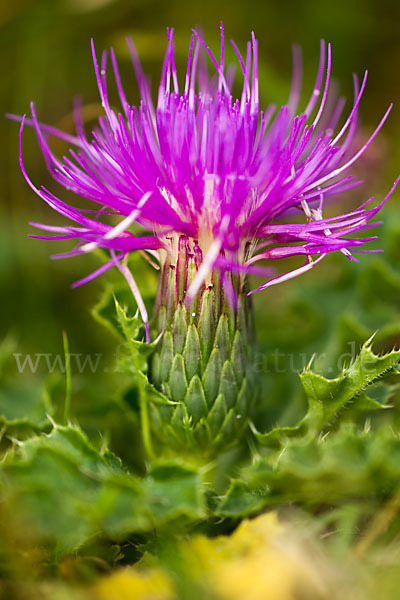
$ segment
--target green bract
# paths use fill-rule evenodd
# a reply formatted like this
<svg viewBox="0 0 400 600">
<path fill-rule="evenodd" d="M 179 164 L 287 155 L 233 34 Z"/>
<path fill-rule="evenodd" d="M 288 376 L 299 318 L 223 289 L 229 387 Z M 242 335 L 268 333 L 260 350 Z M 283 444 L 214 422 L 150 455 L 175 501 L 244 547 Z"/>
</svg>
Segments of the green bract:
<svg viewBox="0 0 400 600">
<path fill-rule="evenodd" d="M 151 370 L 151 382 L 174 404 L 166 406 L 151 404 L 150 415 L 154 434 L 167 448 L 186 447 L 196 450 L 202 449 L 209 456 L 218 448 L 223 449 L 237 443 L 247 425 L 251 406 L 255 396 L 255 384 L 251 369 L 253 346 L 249 341 L 250 332 L 244 308 L 245 298 L 240 298 L 238 312 L 234 312 L 220 299 L 221 291 L 211 284 L 199 297 L 198 307 L 186 307 L 183 302 L 177 303 L 175 313 L 169 317 L 165 304 L 158 309 L 159 319 L 167 324 L 152 359 Z"/>
</svg>

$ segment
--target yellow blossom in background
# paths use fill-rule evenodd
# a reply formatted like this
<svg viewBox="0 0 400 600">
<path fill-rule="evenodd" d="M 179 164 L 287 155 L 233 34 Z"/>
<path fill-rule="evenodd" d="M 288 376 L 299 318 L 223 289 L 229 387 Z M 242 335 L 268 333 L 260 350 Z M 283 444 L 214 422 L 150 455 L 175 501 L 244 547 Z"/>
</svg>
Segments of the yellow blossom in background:
<svg viewBox="0 0 400 600">
<path fill-rule="evenodd" d="M 222 600 L 294 600 L 300 596 L 311 599 L 328 597 L 328 592 L 326 567 L 318 563 L 318 556 L 311 556 L 310 550 L 291 534 L 289 526 L 280 523 L 276 514 L 271 512 L 252 520 L 243 521 L 230 537 L 222 536 L 210 539 L 203 536 L 197 536 L 188 543 L 188 553 L 191 562 L 195 563 L 194 557 L 198 558 L 198 563 L 207 578 L 210 587 Z"/>
<path fill-rule="evenodd" d="M 295 600 L 300 597 L 311 600 L 335 597 L 332 589 L 330 571 L 322 557 L 296 534 L 296 527 L 279 521 L 276 513 L 270 512 L 254 519 L 243 521 L 231 535 L 212 538 L 200 535 L 181 542 L 179 554 L 183 564 L 187 589 L 193 583 L 193 600 L 198 597 L 225 600 Z M 103 579 L 96 585 L 94 600 L 168 600 L 180 597 L 175 594 L 171 576 L 160 569 L 146 569 L 140 565 L 124 568 Z"/>
<path fill-rule="evenodd" d="M 131 567 L 126 567 L 115 572 L 111 575 L 100 580 L 95 587 L 93 599 L 98 600 L 172 600 L 175 596 L 169 576 L 160 569 L 141 571 L 137 568 Z"/>
</svg>

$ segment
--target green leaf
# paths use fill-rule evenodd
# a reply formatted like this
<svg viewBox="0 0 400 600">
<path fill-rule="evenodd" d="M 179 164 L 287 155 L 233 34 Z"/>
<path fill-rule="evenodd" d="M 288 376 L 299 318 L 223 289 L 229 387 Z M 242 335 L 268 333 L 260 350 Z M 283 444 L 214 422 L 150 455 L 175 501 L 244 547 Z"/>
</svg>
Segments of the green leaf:
<svg viewBox="0 0 400 600">
<path fill-rule="evenodd" d="M 126 288 L 117 289 L 113 286 L 109 285 L 104 291 L 100 300 L 92 309 L 92 315 L 96 320 L 110 331 L 113 335 L 117 337 L 120 341 L 124 339 L 117 317 L 115 303 L 115 297 L 118 296 L 120 302 L 127 303 L 131 296 L 131 292 Z"/>
<path fill-rule="evenodd" d="M 299 424 L 292 426 L 283 426 L 285 427 L 276 426 L 268 432 L 260 433 L 256 428 L 252 422 L 250 425 L 251 429 L 257 440 L 262 445 L 271 448 L 279 448 L 284 445 L 286 438 L 305 433 L 306 429 L 305 420 L 303 418 Z"/>
<path fill-rule="evenodd" d="M 351 410 L 360 411 L 370 411 L 383 410 L 392 407 L 388 403 L 398 389 L 398 385 L 390 385 L 379 382 L 378 383 L 369 387 L 368 392 L 364 392 L 355 398 L 352 404 Z"/>
<path fill-rule="evenodd" d="M 148 378 L 147 372 L 149 368 L 149 359 L 159 343 L 159 338 L 150 343 L 136 339 L 140 335 L 143 330 L 143 324 L 138 313 L 132 317 L 128 316 L 127 309 L 121 306 L 116 298 L 114 298 L 115 309 L 119 325 L 126 340 L 128 355 L 120 357 L 120 365 L 124 371 L 131 375 L 133 385 L 142 389 L 145 395 L 147 401 L 151 401 L 157 404 L 174 404 L 151 383 Z M 167 338 L 172 343 L 171 333 L 168 332 Z M 160 371 L 164 365 L 160 364 Z M 166 357 L 163 355 L 164 363 Z"/>
<path fill-rule="evenodd" d="M 353 424 L 346 423 L 335 433 L 325 436 L 287 439 L 283 450 L 254 458 L 251 464 L 242 467 L 237 478 L 232 480 L 229 490 L 221 500 L 216 510 L 217 515 L 225 517 L 241 517 L 256 513 L 264 507 L 291 502 L 314 511 L 320 507 L 336 507 L 345 506 L 351 502 L 359 504 L 358 515 L 370 518 L 398 488 L 400 477 L 400 437 L 389 428 L 384 427 L 374 430 L 357 430 Z"/>
<path fill-rule="evenodd" d="M 375 410 L 383 407 L 383 404 L 371 398 L 363 392 L 383 378 L 389 377 L 397 373 L 396 367 L 400 360 L 400 351 L 392 351 L 386 354 L 379 356 L 373 353 L 370 339 L 363 345 L 359 354 L 354 361 L 335 378 L 329 379 L 313 372 L 309 366 L 299 375 L 305 392 L 308 404 L 308 411 L 297 425 L 286 427 L 276 427 L 267 433 L 260 433 L 252 426 L 255 435 L 260 444 L 272 447 L 282 445 L 287 437 L 308 433 L 314 435 L 330 422 L 333 418 L 337 418 L 345 408 L 361 411 Z"/>
<path fill-rule="evenodd" d="M 121 324 L 118 319 L 115 308 L 115 299 L 117 299 L 119 305 L 129 307 L 135 305 L 131 290 L 122 278 L 108 285 L 103 292 L 99 301 L 92 310 L 92 316 L 115 336 L 120 340 L 124 339 L 121 330 Z M 140 253 L 132 253 L 129 257 L 129 267 L 135 272 L 135 276 L 141 277 L 141 283 L 140 287 L 142 296 L 147 306 L 152 302 L 159 277 L 155 269 L 149 269 L 148 263 L 144 260 Z M 106 253 L 101 250 L 98 253 L 104 262 L 108 259 Z M 140 319 L 141 330 L 143 331 L 143 323 Z"/>
<path fill-rule="evenodd" d="M 202 480 L 202 473 L 200 469 L 186 464 L 178 459 L 167 461 L 155 461 L 152 465 L 148 476 L 145 481 L 145 485 L 150 502 L 150 507 L 157 523 L 166 523 L 181 516 L 196 520 L 205 517 L 206 506 Z"/>
<path fill-rule="evenodd" d="M 16 453 L 8 456 L 4 464 L 5 500 L 29 521 L 39 538 L 53 546 L 58 554 L 73 552 L 94 535 L 106 535 L 119 538 L 135 533 L 145 533 L 181 518 L 183 524 L 205 516 L 205 503 L 201 470 L 178 461 L 154 463 L 148 475 L 141 479 L 127 472 L 119 459 L 108 450 L 98 451 L 78 427 L 64 427 L 56 425 L 50 434 L 38 436 L 20 444 Z"/>
<path fill-rule="evenodd" d="M 266 491 L 262 488 L 258 489 L 250 486 L 245 482 L 237 479 L 232 479 L 227 493 L 223 498 L 221 502 L 215 511 L 218 516 L 225 517 L 231 517 L 235 518 L 244 517 L 255 513 L 262 509 L 265 504 L 264 496 L 266 495 Z"/>
<path fill-rule="evenodd" d="M 121 306 L 117 299 L 115 297 L 115 306 L 117 319 L 120 326 L 124 335 L 124 338 L 129 342 L 137 338 L 140 330 L 141 322 L 138 311 L 133 317 L 128 317 L 127 312 L 127 308 Z"/>
<path fill-rule="evenodd" d="M 88 539 L 106 527 L 104 520 L 106 516 L 115 516 L 116 505 L 115 498 L 118 479 L 124 474 L 119 463 L 108 454 L 101 454 L 93 447 L 79 428 L 56 426 L 48 436 L 35 437 L 21 444 L 17 455 L 8 457 L 4 469 L 9 485 L 9 501 L 27 517 L 41 539 L 57 544 L 59 554 L 73 551 Z M 132 508 L 139 505 L 139 509 L 132 513 L 135 517 L 135 528 L 144 529 L 150 525 L 143 492 L 137 482 L 129 474 L 125 474 L 123 487 L 128 488 Z"/>
<path fill-rule="evenodd" d="M 306 394 L 309 405 L 307 420 L 312 427 L 317 429 L 322 427 L 334 417 L 350 402 L 365 390 L 369 386 L 384 376 L 393 375 L 393 369 L 400 360 L 400 351 L 393 351 L 387 354 L 380 356 L 374 354 L 371 347 L 371 340 L 368 340 L 363 346 L 360 353 L 349 367 L 344 369 L 340 375 L 334 379 L 328 379 L 312 372 L 309 367 L 300 375 L 301 381 Z"/>
<path fill-rule="evenodd" d="M 49 426 L 49 421 L 48 416 L 53 414 L 49 391 L 49 384 L 42 381 L 38 381 L 29 382 L 19 381 L 12 384 L 3 385 L 0 391 L 0 425 L 4 425 L 8 428 L 29 428 L 35 430 L 41 430 Z"/>
</svg>

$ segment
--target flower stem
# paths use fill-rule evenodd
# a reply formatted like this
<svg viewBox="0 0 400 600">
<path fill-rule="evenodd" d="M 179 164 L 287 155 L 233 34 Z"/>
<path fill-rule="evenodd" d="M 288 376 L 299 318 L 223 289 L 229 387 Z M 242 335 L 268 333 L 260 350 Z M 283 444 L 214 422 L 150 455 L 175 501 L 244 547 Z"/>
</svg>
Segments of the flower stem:
<svg viewBox="0 0 400 600">
<path fill-rule="evenodd" d="M 64 410 L 64 425 L 67 425 L 69 421 L 71 400 L 71 369 L 69 347 L 67 333 L 64 331 L 62 335 L 63 337 L 63 344 L 65 359 L 66 385 L 65 399 Z"/>
</svg>

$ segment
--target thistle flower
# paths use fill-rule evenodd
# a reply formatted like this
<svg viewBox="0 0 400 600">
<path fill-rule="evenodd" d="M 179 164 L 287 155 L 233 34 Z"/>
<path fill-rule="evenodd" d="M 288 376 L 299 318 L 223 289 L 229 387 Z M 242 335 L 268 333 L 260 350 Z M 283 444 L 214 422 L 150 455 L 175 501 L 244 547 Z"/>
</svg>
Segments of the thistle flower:
<svg viewBox="0 0 400 600">
<path fill-rule="evenodd" d="M 240 98 L 233 97 L 233 68 L 226 68 L 224 31 L 221 23 L 220 56 L 216 57 L 196 30 L 191 38 L 183 89 L 178 82 L 173 43 L 173 30 L 168 30 L 168 40 L 156 107 L 132 41 L 127 41 L 141 96 L 140 107 L 131 106 L 126 99 L 114 51 L 110 50 L 111 65 L 122 109 L 119 113 L 110 106 L 107 88 L 108 52 L 103 52 L 100 65 L 92 42 L 94 67 L 104 114 L 88 138 L 78 103 L 75 109 L 76 131 L 75 137 L 39 122 L 32 103 L 32 119 L 23 118 L 20 133 L 21 146 L 24 123 L 34 126 L 48 169 L 59 184 L 98 205 L 93 211 L 72 207 L 45 188 L 36 188 L 28 176 L 20 154 L 21 170 L 32 189 L 55 210 L 73 223 L 59 226 L 32 223 L 52 235 L 34 236 L 49 239 L 79 239 L 77 247 L 62 256 L 81 255 L 102 246 L 110 252 L 110 260 L 74 285 L 84 284 L 114 265 L 122 272 L 134 294 L 149 337 L 148 316 L 138 286 L 126 263 L 130 252 L 142 250 L 160 263 L 162 272 L 153 322 L 163 336 L 152 362 L 151 375 L 154 384 L 179 406 L 155 411 L 152 420 L 161 435 L 167 421 L 172 427 L 169 435 L 176 438 L 178 421 L 184 436 L 195 429 L 205 445 L 222 433 L 227 437 L 245 422 L 254 389 L 248 367 L 253 347 L 249 295 L 309 271 L 329 253 L 338 250 L 351 260 L 369 238 L 357 235 L 365 230 L 395 187 L 377 207 L 367 207 L 368 201 L 357 209 L 328 218 L 322 216 L 325 201 L 362 183 L 349 174 L 349 168 L 360 158 L 386 121 L 391 105 L 362 147 L 353 149 L 359 105 L 366 84 L 367 72 L 360 83 L 354 76 L 354 103 L 342 126 L 335 132 L 345 105 L 331 84 L 331 48 L 321 41 L 320 60 L 314 89 L 304 111 L 297 112 L 301 86 L 301 63 L 299 50 L 294 51 L 294 75 L 288 104 L 277 110 L 272 105 L 261 111 L 259 99 L 258 44 L 253 33 L 244 57 L 232 40 L 243 80 Z M 292 271 L 265 280 L 270 268 L 255 263 L 303 254 L 305 263 Z M 69 156 L 56 157 L 47 142 L 52 134 L 72 145 Z M 247 274 L 264 275 L 264 281 L 254 290 L 248 291 Z M 207 71 L 207 56 L 215 72 L 211 78 Z"/>
</svg>

